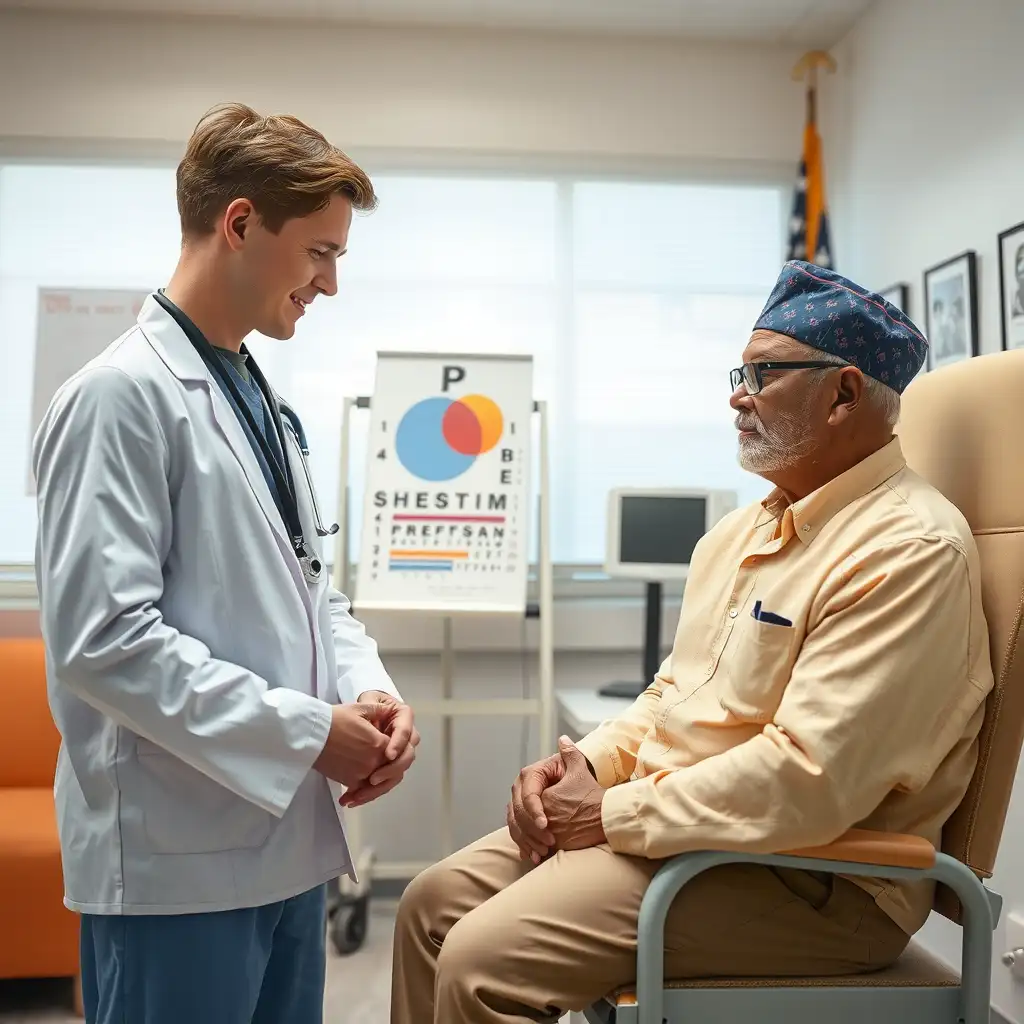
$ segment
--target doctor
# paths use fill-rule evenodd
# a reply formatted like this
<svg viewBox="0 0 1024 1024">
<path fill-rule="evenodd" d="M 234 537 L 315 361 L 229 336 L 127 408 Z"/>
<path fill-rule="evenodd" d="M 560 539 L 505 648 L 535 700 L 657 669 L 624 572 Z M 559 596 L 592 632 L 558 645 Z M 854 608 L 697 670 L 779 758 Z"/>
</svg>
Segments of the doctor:
<svg viewBox="0 0 1024 1024">
<path fill-rule="evenodd" d="M 88 1024 L 313 1024 L 322 1020 L 325 961 L 325 882 L 352 870 L 339 804 L 367 803 L 397 785 L 414 759 L 419 734 L 376 652 L 342 595 L 331 588 L 322 560 L 322 525 L 295 432 L 242 341 L 252 332 L 289 340 L 309 303 L 333 295 L 354 209 L 372 209 L 376 196 L 364 171 L 295 117 L 262 117 L 240 104 L 217 109 L 200 122 L 177 171 L 177 198 L 183 234 L 180 261 L 165 291 L 147 299 L 136 325 L 58 390 L 33 446 L 39 520 L 36 564 L 51 706 L 63 739 L 54 786 L 68 906 L 82 915 L 82 986 Z"/>
</svg>

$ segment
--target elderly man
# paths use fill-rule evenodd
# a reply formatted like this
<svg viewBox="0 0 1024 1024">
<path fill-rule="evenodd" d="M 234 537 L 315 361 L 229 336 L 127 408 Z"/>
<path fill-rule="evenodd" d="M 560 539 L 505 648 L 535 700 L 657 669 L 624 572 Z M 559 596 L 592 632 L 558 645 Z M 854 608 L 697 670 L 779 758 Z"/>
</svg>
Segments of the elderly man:
<svg viewBox="0 0 1024 1024">
<path fill-rule="evenodd" d="M 518 775 L 504 828 L 424 872 L 409 886 L 399 910 L 394 946 L 393 1024 L 486 1024 L 554 1020 L 634 978 L 638 910 L 646 888 L 665 857 L 706 848 L 770 852 L 829 843 L 851 827 L 917 834 L 935 842 L 972 778 L 985 697 L 993 684 L 976 546 L 960 512 L 906 466 L 894 432 L 901 392 L 921 368 L 928 345 L 900 310 L 835 273 L 795 261 L 786 265 L 731 378 L 741 465 L 776 485 L 765 501 L 727 516 L 702 540 L 694 554 L 673 651 L 646 692 L 617 718 Z M 893 962 L 930 911 L 933 886 L 737 864 L 713 869 L 683 888 L 667 918 L 666 975 L 828 975 L 873 970 Z"/>
</svg>

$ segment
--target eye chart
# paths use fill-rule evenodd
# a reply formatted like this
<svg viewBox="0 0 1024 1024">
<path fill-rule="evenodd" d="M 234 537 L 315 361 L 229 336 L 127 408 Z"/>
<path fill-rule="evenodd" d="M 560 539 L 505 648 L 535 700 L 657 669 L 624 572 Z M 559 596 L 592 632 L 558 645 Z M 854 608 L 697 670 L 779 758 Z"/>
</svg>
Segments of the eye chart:
<svg viewBox="0 0 1024 1024">
<path fill-rule="evenodd" d="M 528 566 L 531 474 L 532 358 L 527 356 L 457 355 L 380 352 L 372 401 L 364 511 L 356 593 L 359 608 L 522 613 L 525 609 Z"/>
</svg>

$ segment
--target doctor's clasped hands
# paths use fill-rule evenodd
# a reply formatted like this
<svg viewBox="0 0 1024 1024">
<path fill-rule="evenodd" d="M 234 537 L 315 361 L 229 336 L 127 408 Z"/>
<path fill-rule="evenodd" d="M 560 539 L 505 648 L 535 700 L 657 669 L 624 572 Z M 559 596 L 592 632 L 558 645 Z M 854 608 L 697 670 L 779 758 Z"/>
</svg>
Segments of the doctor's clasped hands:
<svg viewBox="0 0 1024 1024">
<path fill-rule="evenodd" d="M 340 803 L 347 808 L 371 802 L 395 788 L 415 759 L 420 738 L 411 708 L 384 691 L 368 691 L 362 694 L 358 703 L 333 706 L 331 727 L 323 750 L 313 766 L 323 775 L 347 787 Z"/>
</svg>

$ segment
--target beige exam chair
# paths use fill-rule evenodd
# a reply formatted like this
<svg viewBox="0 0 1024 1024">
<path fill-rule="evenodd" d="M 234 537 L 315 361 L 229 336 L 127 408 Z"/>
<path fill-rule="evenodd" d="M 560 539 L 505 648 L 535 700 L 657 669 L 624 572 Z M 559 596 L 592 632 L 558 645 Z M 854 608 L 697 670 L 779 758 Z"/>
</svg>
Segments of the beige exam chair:
<svg viewBox="0 0 1024 1024">
<path fill-rule="evenodd" d="M 921 838 L 853 830 L 830 847 L 767 857 L 710 851 L 680 855 L 667 863 L 654 878 L 640 910 L 637 987 L 614 993 L 585 1012 L 590 1024 L 732 1024 L 754 1019 L 761 1024 L 819 1021 L 841 1024 L 989 1024 L 992 939 L 1002 900 L 981 884 L 993 871 L 1024 736 L 1024 660 L 1018 646 L 1024 597 L 1024 456 L 1020 431 L 1021 387 L 1024 382 L 1024 349 L 967 360 L 917 379 L 905 393 L 898 432 L 908 464 L 954 502 L 970 523 L 980 553 L 984 607 L 989 626 L 995 688 L 987 702 L 977 767 L 966 797 L 945 828 L 940 852 Z M 682 886 L 702 871 L 721 864 L 742 861 L 866 876 L 937 879 L 935 910 L 963 927 L 962 970 L 952 971 L 913 942 L 895 965 L 881 971 L 852 977 L 667 981 L 663 978 L 663 930 L 668 907 Z"/>
</svg>

